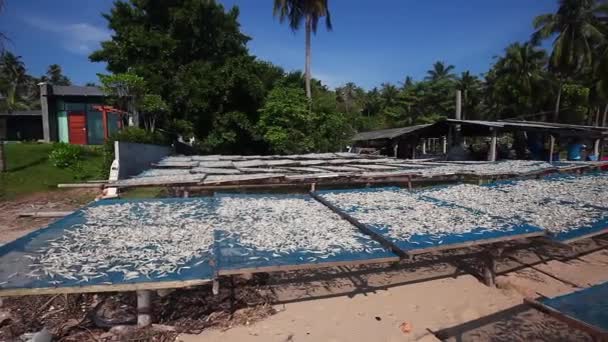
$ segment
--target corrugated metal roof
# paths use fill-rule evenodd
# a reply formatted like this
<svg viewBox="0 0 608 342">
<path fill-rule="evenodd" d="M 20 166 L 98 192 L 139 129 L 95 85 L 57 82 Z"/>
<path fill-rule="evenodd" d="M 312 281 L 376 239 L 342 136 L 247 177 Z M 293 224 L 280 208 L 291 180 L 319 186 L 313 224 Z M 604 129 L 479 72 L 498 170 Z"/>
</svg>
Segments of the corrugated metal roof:
<svg viewBox="0 0 608 342">
<path fill-rule="evenodd" d="M 52 85 L 52 91 L 53 95 L 58 96 L 105 96 L 104 92 L 98 87 L 90 86 L 62 86 Z"/>
<path fill-rule="evenodd" d="M 380 130 L 365 132 L 361 132 L 355 135 L 351 140 L 354 141 L 377 140 L 380 139 L 392 139 L 401 135 L 410 133 L 423 128 L 430 126 L 430 124 L 425 124 L 423 125 L 419 125 L 397 128 Z"/>
<path fill-rule="evenodd" d="M 39 110 L 33 110 L 15 111 L 10 113 L 6 112 L 0 112 L 0 116 L 41 116 L 41 110 L 37 109 Z"/>
<path fill-rule="evenodd" d="M 531 121 L 509 120 L 504 120 L 505 123 L 512 124 L 533 125 L 537 125 L 550 126 L 559 128 L 582 129 L 591 130 L 608 131 L 608 127 L 595 126 L 583 125 L 565 124 L 561 123 L 547 123 L 535 121 Z"/>
</svg>

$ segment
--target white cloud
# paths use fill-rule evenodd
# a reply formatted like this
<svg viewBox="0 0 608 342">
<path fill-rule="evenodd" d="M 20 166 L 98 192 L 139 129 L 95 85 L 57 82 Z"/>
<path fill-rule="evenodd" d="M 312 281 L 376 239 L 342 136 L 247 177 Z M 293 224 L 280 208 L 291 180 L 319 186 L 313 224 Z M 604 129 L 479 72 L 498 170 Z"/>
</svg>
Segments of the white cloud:
<svg viewBox="0 0 608 342">
<path fill-rule="evenodd" d="M 111 39 L 110 31 L 87 23 L 76 23 L 68 24 L 60 22 L 55 22 L 37 17 L 26 17 L 22 19 L 29 25 L 38 29 L 55 35 L 60 39 L 61 43 L 65 49 L 73 53 L 80 54 L 87 54 L 96 49 L 101 41 Z"/>
</svg>

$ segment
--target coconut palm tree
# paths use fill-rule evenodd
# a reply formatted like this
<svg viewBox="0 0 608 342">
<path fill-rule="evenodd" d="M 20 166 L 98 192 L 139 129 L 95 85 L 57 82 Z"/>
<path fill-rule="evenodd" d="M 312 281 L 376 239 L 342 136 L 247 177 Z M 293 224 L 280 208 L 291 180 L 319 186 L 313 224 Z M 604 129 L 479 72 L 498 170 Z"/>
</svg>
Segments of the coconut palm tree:
<svg viewBox="0 0 608 342">
<path fill-rule="evenodd" d="M 462 119 L 468 118 L 471 119 L 473 118 L 467 116 L 472 115 L 472 110 L 476 102 L 472 99 L 479 93 L 481 86 L 479 79 L 476 76 L 471 74 L 469 70 L 461 73 L 460 77 L 457 80 L 457 89 L 461 91 L 463 96 L 463 106 Z"/>
<path fill-rule="evenodd" d="M 27 82 L 28 78 L 24 64 L 21 60 L 21 56 L 17 56 L 9 52 L 5 52 L 0 58 L 0 95 L 2 95 L 4 99 L 3 108 L 10 113 L 16 110 L 27 109 L 28 107 L 21 95 L 21 91 Z"/>
<path fill-rule="evenodd" d="M 535 104 L 542 102 L 543 98 L 541 95 L 545 92 L 544 88 L 548 87 L 548 82 L 546 73 L 544 69 L 547 61 L 547 56 L 544 50 L 539 49 L 529 43 L 521 44 L 517 42 L 508 46 L 505 51 L 505 55 L 499 58 L 491 70 L 486 76 L 487 86 L 487 90 L 489 93 L 490 102 L 503 105 L 503 114 L 518 115 L 539 109 Z"/>
<path fill-rule="evenodd" d="M 534 21 L 535 31 L 532 36 L 532 42 L 536 44 L 542 41 L 555 36 L 549 66 L 550 70 L 558 75 L 558 90 L 555 105 L 553 121 L 557 121 L 559 117 L 563 80 L 592 63 L 593 47 L 605 40 L 605 36 L 601 30 L 602 24 L 596 14 L 598 4 L 597 0 L 560 0 L 557 12 L 537 16 Z"/>
<path fill-rule="evenodd" d="M 295 32 L 301 27 L 302 23 L 304 23 L 306 34 L 305 73 L 305 78 L 306 94 L 309 99 L 312 98 L 311 83 L 311 34 L 314 33 L 316 34 L 319 20 L 324 17 L 327 30 L 331 30 L 332 26 L 330 13 L 328 5 L 328 0 L 275 0 L 273 12 L 275 16 L 278 16 L 281 23 L 287 20 L 291 29 Z"/>
<path fill-rule="evenodd" d="M 451 72 L 455 69 L 453 65 L 448 65 L 446 66 L 444 62 L 438 61 L 433 64 L 433 69 L 427 71 L 427 75 L 424 79 L 430 81 L 451 80 L 456 76 Z"/>
<path fill-rule="evenodd" d="M 63 75 L 61 66 L 57 64 L 50 64 L 47 70 L 46 75 L 42 76 L 40 80 L 44 82 L 47 82 L 53 85 L 59 85 L 64 86 L 71 85 L 71 82 L 67 76 Z"/>
</svg>

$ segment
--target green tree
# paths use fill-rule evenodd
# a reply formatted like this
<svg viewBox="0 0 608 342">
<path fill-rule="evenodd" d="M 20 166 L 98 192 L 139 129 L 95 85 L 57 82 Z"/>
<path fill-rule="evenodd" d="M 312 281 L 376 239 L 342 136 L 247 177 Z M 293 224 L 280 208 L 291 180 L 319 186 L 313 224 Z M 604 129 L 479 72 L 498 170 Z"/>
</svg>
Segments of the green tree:
<svg viewBox="0 0 608 342">
<path fill-rule="evenodd" d="M 433 69 L 427 71 L 427 75 L 425 79 L 429 81 L 454 80 L 455 76 L 452 72 L 454 69 L 454 65 L 446 65 L 444 62 L 438 61 L 433 64 Z"/>
<path fill-rule="evenodd" d="M 329 91 L 319 83 L 315 81 L 312 91 L 316 100 L 312 105 L 302 89 L 298 87 L 279 85 L 269 93 L 264 104 L 260 110 L 260 119 L 256 126 L 257 131 L 273 152 L 287 154 L 292 153 L 337 151 L 352 134 L 352 129 L 347 121 L 347 117 L 336 111 L 336 104 L 335 93 Z"/>
<path fill-rule="evenodd" d="M 44 82 L 48 82 L 49 84 L 56 85 L 64 86 L 71 85 L 71 82 L 67 76 L 63 75 L 63 72 L 61 66 L 57 64 L 51 64 L 48 68 L 46 74 L 41 77 L 40 81 Z"/>
<path fill-rule="evenodd" d="M 514 116 L 541 111 L 546 103 L 547 91 L 550 87 L 549 79 L 545 69 L 547 58 L 546 52 L 528 43 L 523 44 L 513 43 L 506 48 L 504 56 L 498 58 L 496 62 L 486 76 L 488 103 L 492 104 L 490 111 L 495 113 L 496 118 Z"/>
<path fill-rule="evenodd" d="M 296 88 L 279 86 L 271 91 L 268 96 L 264 105 L 260 110 L 261 116 L 257 127 L 263 138 L 269 145 L 272 151 L 285 154 L 307 152 L 313 150 L 314 146 L 310 133 L 312 129 L 313 119 L 309 107 L 309 102 L 303 90 Z"/>
<path fill-rule="evenodd" d="M 155 131 L 156 124 L 159 119 L 163 119 L 161 117 L 169 111 L 168 105 L 165 102 L 160 95 L 152 94 L 144 94 L 141 100 L 140 106 L 140 110 L 143 114 L 143 121 L 146 129 L 151 132 Z"/>
<path fill-rule="evenodd" d="M 275 0 L 273 12 L 275 16 L 279 16 L 280 22 L 288 21 L 290 28 L 294 31 L 299 30 L 303 22 L 305 27 L 306 46 L 305 59 L 305 72 L 306 94 L 309 99 L 312 97 L 311 84 L 312 75 L 311 74 L 311 34 L 317 32 L 318 23 L 321 18 L 325 17 L 325 25 L 328 30 L 332 30 L 331 17 L 328 4 L 328 0 Z"/>
<path fill-rule="evenodd" d="M 141 100 L 147 91 L 147 86 L 144 78 L 135 74 L 127 72 L 108 75 L 98 74 L 102 89 L 119 108 L 128 112 L 131 113 L 132 125 L 139 126 L 139 117 L 138 112 Z"/>
<path fill-rule="evenodd" d="M 481 90 L 482 86 L 479 78 L 467 71 L 461 73 L 460 77 L 456 81 L 456 88 L 462 92 L 463 101 L 462 102 L 462 119 L 479 119 L 481 118 L 476 116 L 479 109 L 478 107 L 481 101 Z"/>
<path fill-rule="evenodd" d="M 4 144 L 1 138 L 0 139 L 0 173 L 5 172 L 6 170 L 6 159 L 5 155 Z M 2 32 L 0 32 L 0 55 L 2 55 L 3 56 L 5 52 L 4 47 L 4 43 L 7 39 L 6 35 Z M 4 7 L 4 0 L 0 0 L 0 13 L 1 13 Z M 0 82 L 0 86 L 4 86 L 1 84 Z"/>
<path fill-rule="evenodd" d="M 29 109 L 26 92 L 30 79 L 27 74 L 25 66 L 20 56 L 16 56 L 10 52 L 6 51 L 0 57 L 0 94 L 3 98 L 2 105 L 2 109 L 10 113 L 17 110 Z"/>
<path fill-rule="evenodd" d="M 597 0 L 560 0 L 557 12 L 537 16 L 534 21 L 534 26 L 536 30 L 532 36 L 532 42 L 537 43 L 555 36 L 549 66 L 551 71 L 558 75 L 558 86 L 553 121 L 559 121 L 562 86 L 565 79 L 572 76 L 583 68 L 590 65 L 593 53 L 593 47 L 605 40 L 605 36 L 601 30 L 601 22 L 595 14 L 597 7 Z"/>
</svg>

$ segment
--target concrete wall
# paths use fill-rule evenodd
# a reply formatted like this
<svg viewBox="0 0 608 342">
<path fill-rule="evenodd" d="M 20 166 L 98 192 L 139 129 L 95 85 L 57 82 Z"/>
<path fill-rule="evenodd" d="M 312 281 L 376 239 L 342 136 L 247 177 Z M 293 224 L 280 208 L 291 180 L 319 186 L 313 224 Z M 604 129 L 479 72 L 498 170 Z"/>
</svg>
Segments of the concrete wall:
<svg viewBox="0 0 608 342">
<path fill-rule="evenodd" d="M 118 175 L 118 179 L 124 179 L 136 175 L 149 168 L 152 164 L 171 154 L 171 147 L 166 146 L 121 142 L 115 141 L 115 160 L 117 160 L 119 169 Z"/>
</svg>

